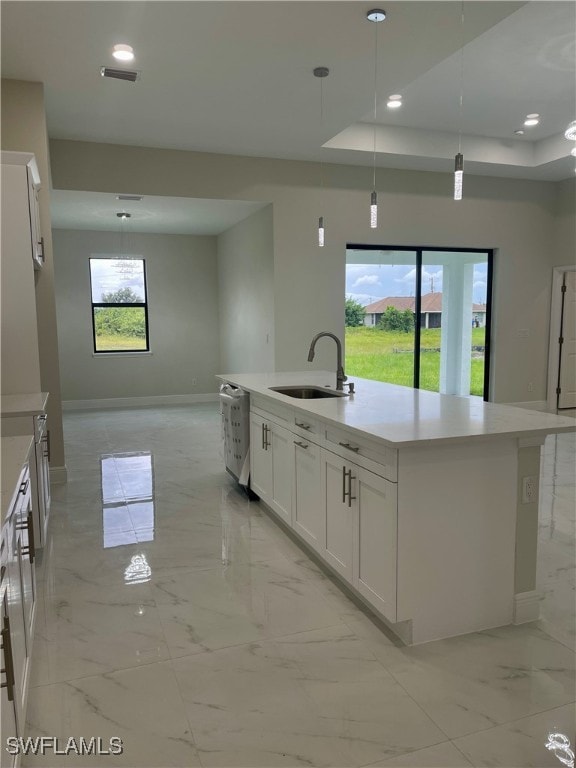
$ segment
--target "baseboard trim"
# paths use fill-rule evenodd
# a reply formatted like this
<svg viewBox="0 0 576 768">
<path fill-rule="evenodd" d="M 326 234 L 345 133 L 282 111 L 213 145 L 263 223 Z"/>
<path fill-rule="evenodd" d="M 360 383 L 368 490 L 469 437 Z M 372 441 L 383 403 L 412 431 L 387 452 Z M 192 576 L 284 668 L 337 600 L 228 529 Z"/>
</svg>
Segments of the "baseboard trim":
<svg viewBox="0 0 576 768">
<path fill-rule="evenodd" d="M 64 464 L 64 466 L 58 466 L 50 467 L 50 484 L 63 484 L 67 483 L 67 468 Z"/>
<path fill-rule="evenodd" d="M 523 408 L 537 411 L 541 411 L 548 412 L 548 402 L 545 400 L 541 400 L 537 401 L 511 402 L 505 404 L 510 406 Z"/>
<path fill-rule="evenodd" d="M 62 402 L 62 411 L 95 410 L 121 408 L 132 408 L 167 405 L 185 405 L 212 402 L 218 402 L 218 393 L 205 393 L 203 394 L 168 395 L 122 398 L 108 398 L 84 400 L 66 400 Z"/>
<path fill-rule="evenodd" d="M 538 591 L 534 590 L 529 592 L 517 593 L 514 597 L 514 616 L 513 623 L 517 625 L 538 620 L 540 613 L 540 603 L 541 597 Z"/>
</svg>

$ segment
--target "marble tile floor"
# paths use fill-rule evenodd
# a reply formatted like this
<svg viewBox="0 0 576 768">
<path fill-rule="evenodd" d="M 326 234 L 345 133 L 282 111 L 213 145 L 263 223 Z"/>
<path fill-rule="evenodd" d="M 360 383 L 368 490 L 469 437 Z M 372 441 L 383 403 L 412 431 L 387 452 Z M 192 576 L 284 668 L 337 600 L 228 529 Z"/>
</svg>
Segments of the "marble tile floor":
<svg viewBox="0 0 576 768">
<path fill-rule="evenodd" d="M 544 450 L 539 580 L 543 595 L 541 622 L 517 627 L 505 627 L 406 649 L 384 632 L 273 522 L 257 502 L 250 502 L 223 469 L 218 407 L 211 405 L 121 410 L 65 414 L 65 433 L 69 483 L 54 487 L 50 538 L 38 568 L 38 600 L 27 730 L 29 736 L 122 738 L 124 753 L 99 757 L 51 754 L 24 757 L 23 766 L 119 766 L 123 768 L 295 766 L 409 766 L 424 768 L 459 766 L 559 767 L 562 754 L 545 748 L 549 731 L 559 731 L 575 742 L 574 609 L 575 568 L 574 529 L 574 435 L 549 438 Z"/>
</svg>

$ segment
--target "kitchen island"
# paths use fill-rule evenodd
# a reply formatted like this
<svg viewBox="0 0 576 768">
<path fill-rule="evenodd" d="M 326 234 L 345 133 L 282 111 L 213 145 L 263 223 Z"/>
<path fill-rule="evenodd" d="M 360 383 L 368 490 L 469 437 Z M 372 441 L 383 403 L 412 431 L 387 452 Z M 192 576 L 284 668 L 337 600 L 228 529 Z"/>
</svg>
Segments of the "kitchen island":
<svg viewBox="0 0 576 768">
<path fill-rule="evenodd" d="M 480 398 L 451 396 L 355 378 L 355 394 L 335 394 L 335 373 L 318 371 L 262 374 L 223 374 L 217 377 L 250 393 L 251 488 L 262 501 L 355 595 L 380 616 L 407 645 L 538 618 L 539 596 L 535 587 L 540 448 L 548 434 L 576 430 L 574 419 L 484 402 Z M 329 396 L 302 399 L 276 390 L 288 387 L 316 387 Z"/>
</svg>

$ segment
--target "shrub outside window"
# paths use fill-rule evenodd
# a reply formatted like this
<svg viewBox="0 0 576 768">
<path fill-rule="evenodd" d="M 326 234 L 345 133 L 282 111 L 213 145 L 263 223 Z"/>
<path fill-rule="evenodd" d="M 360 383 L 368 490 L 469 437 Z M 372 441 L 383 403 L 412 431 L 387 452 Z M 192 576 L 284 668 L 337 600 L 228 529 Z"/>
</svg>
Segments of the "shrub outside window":
<svg viewBox="0 0 576 768">
<path fill-rule="evenodd" d="M 148 315 L 145 270 L 145 261 L 141 258 L 89 258 L 90 270 L 94 353 L 141 352 L 149 352 Z"/>
</svg>

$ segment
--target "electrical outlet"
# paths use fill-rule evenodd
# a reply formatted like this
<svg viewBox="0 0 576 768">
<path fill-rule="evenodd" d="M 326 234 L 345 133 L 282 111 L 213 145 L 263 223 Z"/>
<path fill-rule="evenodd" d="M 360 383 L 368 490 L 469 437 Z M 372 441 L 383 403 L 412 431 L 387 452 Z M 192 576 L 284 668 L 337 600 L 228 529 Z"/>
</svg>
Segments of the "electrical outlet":
<svg viewBox="0 0 576 768">
<path fill-rule="evenodd" d="M 522 503 L 525 504 L 532 503 L 537 501 L 537 478 L 534 476 L 525 476 L 522 480 Z"/>
<path fill-rule="evenodd" d="M 534 390 L 534 384 L 531 382 L 529 382 L 527 388 L 528 392 L 533 392 Z"/>
<path fill-rule="evenodd" d="M 192 378 L 191 380 L 191 384 L 192 386 L 196 386 L 197 384 L 197 380 L 196 378 Z"/>
</svg>

